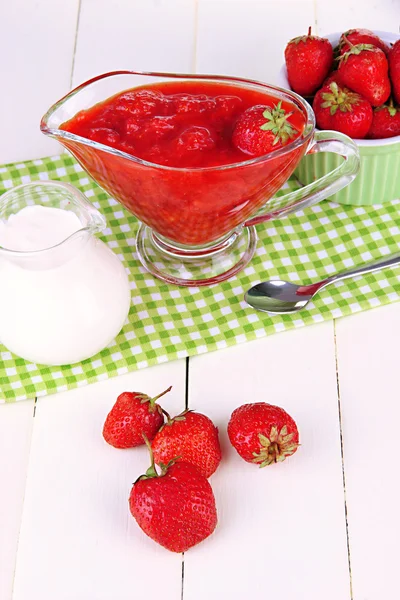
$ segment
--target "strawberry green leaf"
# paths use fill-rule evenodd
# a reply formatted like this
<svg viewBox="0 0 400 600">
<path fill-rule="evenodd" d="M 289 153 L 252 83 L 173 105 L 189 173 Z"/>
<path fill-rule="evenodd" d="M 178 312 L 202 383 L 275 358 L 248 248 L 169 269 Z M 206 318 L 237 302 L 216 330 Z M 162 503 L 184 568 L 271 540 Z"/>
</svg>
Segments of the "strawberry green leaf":
<svg viewBox="0 0 400 600">
<path fill-rule="evenodd" d="M 269 131 L 275 135 L 272 145 L 276 145 L 278 142 L 285 143 L 296 135 L 297 131 L 287 120 L 293 113 L 292 112 L 288 113 L 282 107 L 282 101 L 280 101 L 272 108 L 267 108 L 263 113 L 263 117 L 267 120 L 259 128 L 264 131 Z"/>
</svg>

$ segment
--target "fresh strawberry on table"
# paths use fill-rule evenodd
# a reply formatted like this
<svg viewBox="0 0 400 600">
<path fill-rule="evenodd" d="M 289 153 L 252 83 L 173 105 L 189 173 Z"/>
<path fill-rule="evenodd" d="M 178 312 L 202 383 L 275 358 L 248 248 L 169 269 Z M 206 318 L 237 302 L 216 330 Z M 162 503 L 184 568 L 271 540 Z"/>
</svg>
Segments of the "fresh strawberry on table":
<svg viewBox="0 0 400 600">
<path fill-rule="evenodd" d="M 164 416 L 161 408 L 155 401 L 171 390 L 171 386 L 165 391 L 153 398 L 145 394 L 136 392 L 124 392 L 120 394 L 110 412 L 107 416 L 103 429 L 103 436 L 106 442 L 117 448 L 130 448 L 144 444 L 143 432 L 151 441 L 164 422 Z"/>
<path fill-rule="evenodd" d="M 289 456 L 295 453 L 299 445 L 299 433 L 295 422 L 287 412 L 279 407 L 262 402 L 241 405 L 232 414 L 228 426 L 228 434 L 231 444 L 245 461 L 258 464 L 262 467 L 285 460 Z"/>
<path fill-rule="evenodd" d="M 167 421 L 154 438 L 152 445 L 155 462 L 159 464 L 166 464 L 174 458 L 178 462 L 183 461 L 194 465 L 204 477 L 210 477 L 218 467 L 221 460 L 221 452 L 218 435 L 218 430 L 208 417 L 194 411 L 185 411 L 172 419 L 167 413 Z"/>
<path fill-rule="evenodd" d="M 217 524 L 217 514 L 214 494 L 208 481 L 195 466 L 184 462 L 171 462 L 167 465 L 162 465 L 162 473 L 158 475 L 151 455 L 151 467 L 134 484 L 130 493 L 129 504 L 131 513 L 144 533 L 156 542 L 171 551 L 180 553 L 186 551 L 212 534 Z"/>
<path fill-rule="evenodd" d="M 382 106 L 374 109 L 373 114 L 373 118 L 371 127 L 368 133 L 368 138 L 375 139 L 384 138 L 388 138 L 400 135 L 400 108 L 393 107 L 393 103 Z"/>
<path fill-rule="evenodd" d="M 372 106 L 379 106 L 386 102 L 390 95 L 391 91 L 391 87 L 388 72 L 388 62 L 383 51 L 370 44 L 358 44 L 351 47 L 349 51 L 342 55 L 339 62 L 338 72 L 343 85 L 365 97 L 370 102 Z"/>
<path fill-rule="evenodd" d="M 272 105 L 257 105 L 249 108 L 242 113 L 238 118 L 235 125 L 232 136 L 233 145 L 241 151 L 251 156 L 261 156 L 284 146 L 298 137 L 301 133 L 304 124 L 298 121 L 298 114 L 291 111 L 280 101 Z"/>
<path fill-rule="evenodd" d="M 353 92 L 346 88 L 340 86 L 334 81 L 329 84 L 318 91 L 313 102 L 313 108 L 316 118 L 318 128 L 338 131 L 356 139 L 361 139 L 366 137 L 371 126 L 373 113 L 370 103 L 358 93 Z"/>
<path fill-rule="evenodd" d="M 389 71 L 392 84 L 393 96 L 395 101 L 400 105 L 400 38 L 394 44 L 390 52 L 389 57 Z"/>
<path fill-rule="evenodd" d="M 340 38 L 339 42 L 340 54 L 343 54 L 351 48 L 350 44 L 354 45 L 363 44 L 370 44 L 382 50 L 387 55 L 389 54 L 390 48 L 381 38 L 369 29 L 361 28 L 357 28 L 355 29 L 351 29 L 343 33 Z"/>
<path fill-rule="evenodd" d="M 307 35 L 303 36 L 297 37 L 289 41 L 285 49 L 285 59 L 289 84 L 294 91 L 304 96 L 312 96 L 316 90 L 320 87 L 330 71 L 333 61 L 333 51 L 332 46 L 328 39 L 318 37 L 311 34 L 311 26 Z"/>
</svg>

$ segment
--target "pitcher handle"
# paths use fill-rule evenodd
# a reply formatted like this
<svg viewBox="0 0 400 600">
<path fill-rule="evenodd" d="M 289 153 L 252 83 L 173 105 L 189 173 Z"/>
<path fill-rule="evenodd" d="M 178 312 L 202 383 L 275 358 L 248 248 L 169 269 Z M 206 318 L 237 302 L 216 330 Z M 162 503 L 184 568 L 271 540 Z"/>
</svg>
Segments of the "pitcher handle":
<svg viewBox="0 0 400 600">
<path fill-rule="evenodd" d="M 275 218 L 280 217 L 315 204 L 337 192 L 352 182 L 358 174 L 360 167 L 360 160 L 358 147 L 352 139 L 345 135 L 335 131 L 317 131 L 311 144 L 306 153 L 311 154 L 319 152 L 330 152 L 343 157 L 344 161 L 336 168 L 319 179 L 295 191 L 290 192 L 282 196 L 273 198 L 266 203 L 258 213 L 243 224 L 247 227 Z"/>
</svg>

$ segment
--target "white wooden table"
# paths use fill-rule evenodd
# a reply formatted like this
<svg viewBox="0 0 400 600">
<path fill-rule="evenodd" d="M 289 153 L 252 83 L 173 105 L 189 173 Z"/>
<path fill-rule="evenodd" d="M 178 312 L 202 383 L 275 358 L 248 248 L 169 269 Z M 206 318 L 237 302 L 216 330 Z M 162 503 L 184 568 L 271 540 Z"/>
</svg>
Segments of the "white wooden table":
<svg viewBox="0 0 400 600">
<path fill-rule="evenodd" d="M 0 600 L 127 600 L 132 598 L 202 600 L 257 598 L 279 598 L 283 600 L 379 600 L 398 597 L 399 511 L 398 424 L 400 420 L 397 341 L 400 336 L 400 304 L 395 304 L 341 320 L 281 334 L 225 350 L 140 371 L 55 396 L 0 407 Z M 62 0 L 12 0 L 1 5 L 1 36 L 0 163 L 39 157 L 56 153 L 60 148 L 38 132 L 39 119 L 46 109 L 72 86 L 100 72 L 120 68 L 226 73 L 274 81 L 286 41 L 316 23 L 320 34 L 358 26 L 399 31 L 399 0 L 382 0 L 378 3 L 335 0 L 335 7 L 323 0 Z M 168 411 L 177 413 L 187 405 L 209 415 L 220 428 L 225 461 L 212 479 L 219 511 L 219 527 L 212 537 L 183 556 L 169 553 L 146 538 L 129 515 L 127 501 L 132 482 L 148 465 L 144 449 L 117 451 L 107 446 L 100 435 L 104 418 L 117 395 L 128 388 L 155 394 L 172 383 Z M 261 471 L 241 461 L 227 443 L 226 426 L 231 411 L 241 403 L 262 400 L 284 406 L 298 421 L 302 446 L 296 455 L 281 465 Z"/>
</svg>

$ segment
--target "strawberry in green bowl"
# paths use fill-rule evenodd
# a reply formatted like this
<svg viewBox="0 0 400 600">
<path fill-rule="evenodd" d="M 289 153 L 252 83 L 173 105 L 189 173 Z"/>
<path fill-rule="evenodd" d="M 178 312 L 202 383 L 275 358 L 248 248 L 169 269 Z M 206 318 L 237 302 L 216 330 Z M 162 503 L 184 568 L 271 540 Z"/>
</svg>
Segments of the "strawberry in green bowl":
<svg viewBox="0 0 400 600">
<path fill-rule="evenodd" d="M 285 64 L 278 74 L 278 84 L 285 88 L 289 88 L 303 96 L 312 104 L 318 128 L 339 131 L 353 138 L 358 145 L 361 159 L 360 175 L 348 186 L 329 199 L 342 204 L 359 205 L 381 204 L 400 198 L 400 179 L 398 175 L 400 168 L 400 35 L 391 33 L 361 29 L 353 29 L 346 32 L 331 34 L 323 38 L 309 35 L 291 40 L 285 49 Z M 340 165 L 340 159 L 324 153 L 306 156 L 294 173 L 300 181 L 305 186 Z M 301 76 L 315 84 L 304 94 L 302 89 Z M 333 54 L 330 60 L 330 47 Z"/>
</svg>

